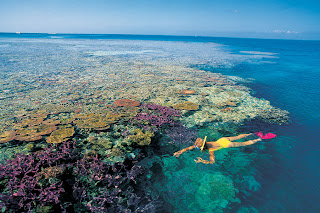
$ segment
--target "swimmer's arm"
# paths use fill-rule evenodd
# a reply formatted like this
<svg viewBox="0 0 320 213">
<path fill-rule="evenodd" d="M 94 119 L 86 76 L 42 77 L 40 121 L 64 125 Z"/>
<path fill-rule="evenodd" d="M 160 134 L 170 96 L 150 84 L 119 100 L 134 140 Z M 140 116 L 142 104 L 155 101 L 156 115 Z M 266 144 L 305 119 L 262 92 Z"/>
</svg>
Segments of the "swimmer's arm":
<svg viewBox="0 0 320 213">
<path fill-rule="evenodd" d="M 247 142 L 231 142 L 228 147 L 238 147 L 251 145 L 259 141 L 261 141 L 261 140 L 259 137 L 258 139 L 246 141 Z"/>
<path fill-rule="evenodd" d="M 184 152 L 191 150 L 195 148 L 194 144 L 193 146 L 188 147 L 176 152 L 175 152 L 173 156 L 178 157 Z"/>
<path fill-rule="evenodd" d="M 197 157 L 197 160 L 194 161 L 197 163 L 201 163 L 199 162 L 206 164 L 214 164 L 215 162 L 215 158 L 214 151 L 210 150 L 209 151 L 210 157 L 210 161 L 206 160 L 201 159 L 203 158 Z"/>
</svg>

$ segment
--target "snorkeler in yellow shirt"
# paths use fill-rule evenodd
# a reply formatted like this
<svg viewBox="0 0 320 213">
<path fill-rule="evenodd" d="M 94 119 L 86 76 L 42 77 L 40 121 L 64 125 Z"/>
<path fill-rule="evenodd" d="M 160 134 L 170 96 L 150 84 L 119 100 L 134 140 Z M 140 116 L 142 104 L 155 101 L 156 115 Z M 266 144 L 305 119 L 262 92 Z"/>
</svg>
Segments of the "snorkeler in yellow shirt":
<svg viewBox="0 0 320 213">
<path fill-rule="evenodd" d="M 201 159 L 199 156 L 195 162 L 200 163 L 211 164 L 215 163 L 215 160 L 214 151 L 224 148 L 236 147 L 245 146 L 251 145 L 257 142 L 263 140 L 260 138 L 253 140 L 249 140 L 245 142 L 232 142 L 232 141 L 247 137 L 248 136 L 252 135 L 254 133 L 250 133 L 248 134 L 241 134 L 237 136 L 231 137 L 223 137 L 216 141 L 208 142 L 206 140 L 206 136 L 204 139 L 198 138 L 195 142 L 195 144 L 189 147 L 183 149 L 174 153 L 174 157 L 179 157 L 182 153 L 193 149 L 197 149 L 202 151 L 208 148 L 210 157 L 210 161 Z"/>
</svg>

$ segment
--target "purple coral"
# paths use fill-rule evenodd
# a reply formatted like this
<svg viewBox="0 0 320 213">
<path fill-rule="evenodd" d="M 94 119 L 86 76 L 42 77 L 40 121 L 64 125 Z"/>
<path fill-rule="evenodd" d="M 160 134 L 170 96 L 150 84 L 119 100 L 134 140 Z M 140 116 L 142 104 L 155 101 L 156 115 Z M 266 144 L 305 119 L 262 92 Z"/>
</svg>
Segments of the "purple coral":
<svg viewBox="0 0 320 213">
<path fill-rule="evenodd" d="M 137 120 L 144 120 L 149 121 L 152 126 L 161 127 L 159 126 L 167 125 L 171 125 L 171 126 L 175 124 L 175 122 L 174 118 L 176 117 L 180 117 L 181 115 L 180 111 L 169 107 L 153 104 L 144 104 L 140 107 L 144 110 L 148 112 L 144 112 L 138 113 L 134 119 Z"/>
<path fill-rule="evenodd" d="M 148 179 L 142 175 L 144 171 L 141 166 L 135 165 L 132 161 L 128 160 L 124 163 L 108 164 L 100 160 L 98 155 L 79 157 L 77 150 L 75 146 L 75 142 L 66 142 L 59 145 L 53 145 L 40 151 L 35 152 L 28 155 L 22 154 L 18 154 L 12 159 L 0 165 L 0 208 L 6 210 L 14 212 L 35 212 L 45 206 L 50 206 L 52 211 L 59 212 L 63 212 L 73 207 L 73 211 L 79 212 L 86 208 L 88 210 L 94 212 L 140 212 L 136 209 L 144 209 L 151 206 L 150 200 L 150 196 L 145 192 L 145 188 L 138 187 L 141 179 L 145 179 L 144 186 L 148 183 Z"/>
<path fill-rule="evenodd" d="M 163 106 L 154 104 L 144 104 L 140 106 L 146 108 L 162 113 L 160 114 L 167 117 L 171 116 L 175 116 L 180 117 L 181 115 L 180 111 L 172 108 L 170 107 Z"/>
<path fill-rule="evenodd" d="M 170 138 L 170 142 L 168 143 L 174 144 L 180 147 L 181 146 L 188 146 L 193 144 L 197 138 L 198 132 L 196 129 L 191 128 L 187 128 L 184 126 L 180 124 L 177 125 L 165 131 L 166 135 Z"/>
<path fill-rule="evenodd" d="M 0 165 L 0 178 L 1 182 L 6 183 L 5 188 L 0 197 L 0 201 L 5 208 L 21 212 L 25 211 L 29 212 L 38 207 L 57 204 L 62 211 L 63 208 L 60 204 L 60 195 L 65 191 L 62 187 L 63 181 L 56 179 L 54 183 L 50 183 L 50 181 L 43 178 L 43 170 L 62 162 L 67 159 L 69 159 L 73 155 L 74 145 L 70 145 L 70 143 L 65 143 L 63 146 L 57 147 L 52 146 L 43 150 L 28 155 L 22 154 L 17 154 L 15 158 L 8 160 L 3 164 Z"/>
<path fill-rule="evenodd" d="M 85 207 L 92 212 L 131 212 L 140 207 L 143 200 L 147 200 L 146 195 L 143 193 L 139 196 L 135 194 L 132 185 L 137 183 L 137 177 L 143 173 L 143 170 L 141 166 L 133 165 L 129 166 L 122 163 L 113 164 L 113 165 L 104 163 L 98 159 L 98 156 L 87 156 L 76 162 L 74 170 L 76 184 L 73 187 L 73 194 L 77 200 L 81 200 Z"/>
</svg>

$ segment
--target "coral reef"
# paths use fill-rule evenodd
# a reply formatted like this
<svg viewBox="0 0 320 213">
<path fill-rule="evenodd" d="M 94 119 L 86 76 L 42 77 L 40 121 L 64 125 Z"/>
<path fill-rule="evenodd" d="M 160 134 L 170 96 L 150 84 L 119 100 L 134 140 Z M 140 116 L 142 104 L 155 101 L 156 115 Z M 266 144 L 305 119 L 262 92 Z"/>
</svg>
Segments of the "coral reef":
<svg viewBox="0 0 320 213">
<path fill-rule="evenodd" d="M 260 152 L 245 150 L 241 148 L 217 151 L 216 155 L 217 161 L 215 165 L 199 165 L 194 162 L 195 156 L 208 157 L 204 153 L 194 152 L 186 153 L 178 159 L 171 156 L 176 150 L 192 145 L 197 137 L 208 136 L 212 141 L 227 135 L 240 134 L 239 127 L 248 121 L 284 124 L 289 121 L 289 113 L 271 105 L 269 101 L 253 96 L 251 89 L 244 85 L 248 80 L 233 76 L 229 76 L 197 69 L 203 67 L 215 72 L 216 70 L 207 67 L 203 57 L 194 58 L 193 54 L 185 54 L 182 60 L 180 55 L 173 52 L 167 55 L 162 53 L 163 47 L 154 52 L 132 51 L 122 52 L 119 44 L 115 44 L 116 51 L 96 51 L 96 45 L 64 45 L 62 41 L 56 50 L 49 49 L 57 44 L 44 45 L 46 54 L 33 53 L 27 49 L 28 54 L 21 57 L 16 55 L 25 65 L 13 67 L 13 72 L 9 72 L 0 67 L 0 162 L 0 207 L 3 211 L 14 212 L 155 212 L 222 212 L 238 201 L 238 189 L 247 197 L 261 187 L 256 180 L 254 162 L 263 156 L 263 146 L 255 145 Z M 158 209 L 157 200 L 164 200 L 167 208 L 163 211 Z M 48 72 L 48 68 L 42 64 L 48 62 L 48 57 L 56 66 Z M 200 64 L 192 67 L 192 63 Z M 82 50 L 76 53 L 77 48 Z M 35 63 L 36 58 L 40 64 Z"/>
<path fill-rule="evenodd" d="M 181 89 L 180 94 L 187 95 L 192 95 L 196 93 L 196 91 L 192 90 L 182 90 Z"/>
<path fill-rule="evenodd" d="M 121 99 L 114 101 L 114 105 L 122 107 L 127 106 L 129 106 L 136 107 L 140 105 L 140 102 L 128 99 Z"/>
<path fill-rule="evenodd" d="M 149 122 L 153 126 L 160 127 L 166 125 L 174 125 L 175 121 L 176 118 L 181 116 L 180 112 L 178 110 L 172 109 L 172 108 L 154 104 L 145 104 L 141 106 L 144 111 L 137 114 L 134 120 L 144 120 Z"/>
<path fill-rule="evenodd" d="M 27 212 L 38 211 L 46 209 L 50 211 L 63 212 L 70 211 L 81 212 L 85 209 L 91 212 L 133 212 L 149 208 L 154 209 L 153 205 L 150 201 L 151 197 L 138 187 L 132 187 L 136 184 L 146 184 L 146 180 L 142 183 L 138 177 L 142 177 L 144 170 L 141 166 L 135 165 L 129 162 L 128 164 L 119 163 L 115 164 L 106 164 L 99 160 L 97 155 L 87 155 L 80 157 L 74 143 L 65 142 L 57 146 L 52 146 L 43 150 L 28 155 L 22 154 L 18 154 L 12 159 L 0 165 L 0 203 L 2 210 L 6 211 Z"/>
<path fill-rule="evenodd" d="M 110 124 L 112 124 L 116 122 L 120 117 L 120 115 L 116 114 L 100 114 L 90 113 L 88 114 L 79 114 L 74 116 L 75 121 L 74 119 L 73 123 L 79 128 L 87 129 L 100 130 L 105 130 L 109 128 L 110 128 Z"/>
<path fill-rule="evenodd" d="M 36 208 L 48 205 L 52 206 L 57 210 L 61 210 L 65 208 L 61 205 L 61 194 L 65 192 L 65 190 L 62 186 L 63 182 L 55 177 L 63 173 L 64 171 L 63 166 L 67 164 L 60 165 L 59 167 L 55 166 L 56 163 L 69 159 L 70 161 L 74 156 L 74 144 L 66 143 L 57 150 L 52 147 L 28 155 L 22 154 L 17 154 L 15 158 L 8 160 L 0 166 L 0 173 L 1 193 L 0 200 L 7 211 L 29 212 Z"/>
<path fill-rule="evenodd" d="M 74 127 L 70 126 L 60 126 L 59 129 L 56 130 L 51 133 L 50 136 L 47 137 L 46 140 L 49 143 L 61 143 L 68 140 L 70 137 L 74 135 L 75 131 L 74 132 Z"/>
<path fill-rule="evenodd" d="M 261 110 L 258 114 L 259 118 L 268 122 L 280 124 L 287 123 L 289 122 L 289 112 L 284 110 L 282 110 L 278 108 L 268 108 L 270 109 L 265 109 Z"/>
<path fill-rule="evenodd" d="M 140 129 L 136 129 L 132 131 L 134 134 L 129 136 L 129 140 L 133 142 L 139 144 L 137 145 L 144 146 L 149 145 L 151 142 L 151 138 L 154 137 L 154 133 L 150 131 L 146 131 L 145 133 Z"/>
<path fill-rule="evenodd" d="M 5 143 L 15 139 L 16 133 L 15 131 L 7 131 L 3 132 L 0 136 L 0 143 Z"/>
<path fill-rule="evenodd" d="M 209 175 L 204 175 L 205 180 L 202 181 L 203 184 L 201 185 L 199 189 L 199 193 L 204 193 L 208 196 L 213 200 L 216 200 L 223 199 L 228 201 L 233 199 L 235 197 L 236 191 L 233 184 L 233 181 L 229 178 L 221 174 L 217 173 L 216 174 L 208 176 Z"/>
<path fill-rule="evenodd" d="M 197 110 L 199 109 L 199 105 L 198 104 L 187 101 L 184 102 L 179 104 L 177 104 L 173 105 L 174 110 L 175 109 L 184 110 Z"/>
<path fill-rule="evenodd" d="M 142 167 L 134 165 L 132 166 L 127 166 L 121 163 L 111 165 L 109 164 L 105 164 L 96 157 L 98 156 L 94 156 L 90 157 L 85 157 L 75 163 L 74 174 L 76 178 L 76 182 L 73 188 L 73 194 L 77 200 L 81 200 L 82 205 L 90 211 L 93 212 L 133 212 L 139 209 L 143 209 L 148 205 L 153 205 L 148 200 L 148 196 L 144 192 L 140 191 L 138 196 L 134 191 L 132 185 L 137 184 L 137 177 L 143 173 Z"/>
<path fill-rule="evenodd" d="M 198 135 L 198 131 L 195 129 L 187 128 L 181 124 L 178 124 L 165 131 L 166 134 L 169 138 L 169 143 L 177 145 L 179 148 L 182 147 L 186 147 L 192 145 L 195 141 Z"/>
<path fill-rule="evenodd" d="M 200 208 L 206 211 L 223 212 L 223 209 L 225 209 L 229 203 L 235 201 L 236 190 L 231 179 L 222 174 L 218 172 L 215 174 L 203 174 L 203 178 L 201 180 L 201 184 L 196 194 L 196 199 L 199 204 Z"/>
</svg>

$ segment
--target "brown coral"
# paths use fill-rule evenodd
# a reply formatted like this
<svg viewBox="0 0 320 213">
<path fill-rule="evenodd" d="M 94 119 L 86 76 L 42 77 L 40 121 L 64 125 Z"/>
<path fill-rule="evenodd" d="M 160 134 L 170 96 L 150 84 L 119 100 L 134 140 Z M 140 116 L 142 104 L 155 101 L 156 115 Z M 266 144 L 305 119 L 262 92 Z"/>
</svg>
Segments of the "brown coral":
<svg viewBox="0 0 320 213">
<path fill-rule="evenodd" d="M 42 124 L 51 125 L 56 125 L 60 124 L 60 121 L 55 119 L 48 119 L 44 121 L 43 120 Z"/>
<path fill-rule="evenodd" d="M 194 90 L 189 90 L 185 89 L 187 90 L 182 90 L 181 89 L 180 94 L 187 95 L 192 95 L 196 93 L 196 91 Z"/>
<path fill-rule="evenodd" d="M 22 127 L 27 126 L 31 127 L 32 126 L 40 125 L 43 121 L 45 119 L 41 118 L 27 118 L 23 120 L 21 121 L 23 122 L 17 124 L 20 125 Z"/>
<path fill-rule="evenodd" d="M 54 125 L 56 125 L 60 123 L 60 121 L 58 120 L 52 119 L 48 119 L 44 121 L 43 118 L 27 118 L 23 120 L 19 124 L 18 122 L 15 126 L 16 130 L 16 135 L 15 139 L 21 141 L 34 141 L 42 139 L 42 135 L 47 135 L 51 133 L 58 128 Z M 43 117 L 47 115 L 38 115 L 38 114 L 35 116 L 39 116 Z M 34 116 L 36 115 L 31 115 Z"/>
<path fill-rule="evenodd" d="M 173 105 L 173 108 L 181 110 L 197 110 L 199 109 L 199 105 L 195 103 L 187 101 L 186 101 L 183 103 Z"/>
<path fill-rule="evenodd" d="M 227 101 L 222 103 L 218 103 L 217 106 L 218 108 L 231 107 L 236 107 L 238 104 L 238 102 L 231 100 L 227 100 Z"/>
<path fill-rule="evenodd" d="M 37 129 L 35 128 L 23 128 L 25 129 L 20 129 L 16 130 L 16 135 L 15 139 L 21 141 L 34 141 L 42 139 L 42 136 L 40 135 L 36 135 Z"/>
<path fill-rule="evenodd" d="M 120 115 L 114 114 L 100 115 L 102 114 L 96 114 L 90 113 L 92 114 L 80 114 L 75 116 L 74 118 L 78 120 L 74 120 L 73 123 L 77 125 L 77 127 L 85 129 L 104 130 L 110 128 L 110 124 L 112 124 L 116 122 L 120 117 Z"/>
<path fill-rule="evenodd" d="M 42 170 L 36 178 L 38 180 L 44 177 L 45 179 L 54 178 L 58 175 L 62 174 L 65 171 L 65 167 L 61 166 L 52 166 L 54 167 L 49 167 Z"/>
<path fill-rule="evenodd" d="M 233 109 L 229 107 L 222 109 L 219 111 L 224 112 L 229 112 L 233 111 Z"/>
<path fill-rule="evenodd" d="M 36 128 L 37 132 L 34 134 L 38 136 L 42 135 L 41 136 L 50 134 L 51 133 L 57 129 L 58 128 L 54 125 L 41 125 Z"/>
<path fill-rule="evenodd" d="M 58 129 L 52 132 L 46 139 L 47 142 L 50 143 L 60 143 L 68 140 L 73 135 L 75 131 L 74 132 L 74 127 L 70 127 L 66 126 L 67 127 L 61 127 Z"/>
<path fill-rule="evenodd" d="M 134 117 L 138 114 L 139 108 L 137 107 L 121 107 L 119 111 L 117 112 L 119 113 L 118 116 L 121 116 L 122 119 L 126 119 L 124 118 L 129 119 Z"/>
<path fill-rule="evenodd" d="M 135 107 L 140 106 L 140 102 L 128 99 L 121 99 L 114 101 L 114 105 L 123 107 L 124 106 L 131 106 Z"/>
<path fill-rule="evenodd" d="M 15 139 L 16 134 L 15 131 L 6 131 L 1 134 L 0 135 L 0 143 L 5 143 Z"/>
</svg>

